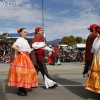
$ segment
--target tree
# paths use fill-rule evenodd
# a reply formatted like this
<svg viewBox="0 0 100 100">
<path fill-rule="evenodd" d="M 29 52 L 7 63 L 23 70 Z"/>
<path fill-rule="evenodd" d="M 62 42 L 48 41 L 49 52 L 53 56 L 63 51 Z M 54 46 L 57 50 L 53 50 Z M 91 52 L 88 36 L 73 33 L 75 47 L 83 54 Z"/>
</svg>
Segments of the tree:
<svg viewBox="0 0 100 100">
<path fill-rule="evenodd" d="M 8 36 L 8 33 L 3 33 L 2 36 Z"/>
<path fill-rule="evenodd" d="M 76 37 L 76 42 L 78 43 L 82 43 L 82 37 Z"/>
<path fill-rule="evenodd" d="M 66 36 L 64 36 L 61 40 L 60 44 L 68 44 L 68 37 Z"/>
<path fill-rule="evenodd" d="M 0 34 L 0 44 L 13 44 L 16 40 L 18 38 L 11 38 L 13 37 L 9 38 L 6 37 L 8 37 L 8 33 L 2 33 L 4 34 Z"/>
<path fill-rule="evenodd" d="M 71 46 L 75 44 L 76 44 L 76 40 L 74 36 L 72 34 L 70 37 L 69 35 L 68 41 L 68 45 Z"/>
<path fill-rule="evenodd" d="M 6 43 L 11 44 L 13 44 L 16 40 L 18 38 L 7 38 Z"/>
</svg>

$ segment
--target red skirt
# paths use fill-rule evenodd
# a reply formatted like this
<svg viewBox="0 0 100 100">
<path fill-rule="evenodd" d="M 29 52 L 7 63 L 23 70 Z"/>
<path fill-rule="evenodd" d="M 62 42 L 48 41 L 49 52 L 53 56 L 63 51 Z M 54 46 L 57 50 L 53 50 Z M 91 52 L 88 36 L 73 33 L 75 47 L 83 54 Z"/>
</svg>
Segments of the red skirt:
<svg viewBox="0 0 100 100">
<path fill-rule="evenodd" d="M 9 86 L 22 87 L 26 88 L 37 87 L 38 86 L 38 82 L 37 73 L 33 64 L 28 54 L 18 54 L 11 64 L 8 75 L 8 81 L 7 85 Z"/>
<path fill-rule="evenodd" d="M 47 62 L 48 64 L 52 64 L 52 60 L 51 56 L 49 56 Z"/>
</svg>

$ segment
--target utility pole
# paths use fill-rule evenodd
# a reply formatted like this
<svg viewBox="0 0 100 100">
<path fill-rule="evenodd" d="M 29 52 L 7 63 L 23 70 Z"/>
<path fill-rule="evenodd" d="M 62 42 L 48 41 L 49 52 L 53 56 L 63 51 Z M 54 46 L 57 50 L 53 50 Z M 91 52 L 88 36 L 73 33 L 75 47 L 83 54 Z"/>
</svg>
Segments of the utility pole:
<svg viewBox="0 0 100 100">
<path fill-rule="evenodd" d="M 42 2 L 42 26 L 44 32 L 44 5 L 43 0 L 41 0 Z M 44 35 L 45 37 L 45 34 Z"/>
</svg>

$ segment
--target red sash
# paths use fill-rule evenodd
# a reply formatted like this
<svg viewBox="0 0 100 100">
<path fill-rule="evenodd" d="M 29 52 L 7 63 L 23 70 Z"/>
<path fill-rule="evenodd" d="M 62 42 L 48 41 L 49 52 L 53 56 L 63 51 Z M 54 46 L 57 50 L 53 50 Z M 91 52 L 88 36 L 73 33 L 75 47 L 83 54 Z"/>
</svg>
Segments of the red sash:
<svg viewBox="0 0 100 100">
<path fill-rule="evenodd" d="M 42 55 L 46 54 L 45 53 L 45 50 L 41 49 L 37 49 L 36 52 L 37 55 L 38 53 L 38 60 L 41 61 L 42 61 Z"/>
</svg>

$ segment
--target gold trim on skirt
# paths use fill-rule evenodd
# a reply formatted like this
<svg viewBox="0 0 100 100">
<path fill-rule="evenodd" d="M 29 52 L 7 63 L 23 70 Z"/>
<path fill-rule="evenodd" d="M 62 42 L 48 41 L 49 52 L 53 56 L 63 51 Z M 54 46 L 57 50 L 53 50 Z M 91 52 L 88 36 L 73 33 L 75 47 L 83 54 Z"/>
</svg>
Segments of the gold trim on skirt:
<svg viewBox="0 0 100 100">
<path fill-rule="evenodd" d="M 91 67 L 89 76 L 86 83 L 85 88 L 93 92 L 100 93 L 100 57 L 98 58 L 95 56 L 94 56 Z"/>
</svg>

